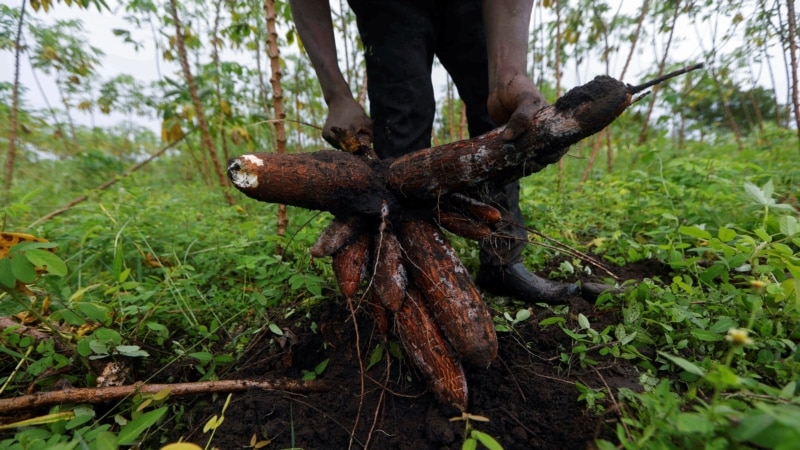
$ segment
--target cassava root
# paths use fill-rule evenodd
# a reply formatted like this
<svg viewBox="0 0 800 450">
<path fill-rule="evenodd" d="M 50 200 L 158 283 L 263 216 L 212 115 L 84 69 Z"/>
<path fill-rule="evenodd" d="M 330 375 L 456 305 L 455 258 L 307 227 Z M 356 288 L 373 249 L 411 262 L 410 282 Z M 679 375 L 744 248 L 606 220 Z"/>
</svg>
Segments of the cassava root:
<svg viewBox="0 0 800 450">
<path fill-rule="evenodd" d="M 502 218 L 500 210 L 475 198 L 489 185 L 503 185 L 539 171 L 563 157 L 571 145 L 605 128 L 631 104 L 634 95 L 657 82 L 700 68 L 700 64 L 635 87 L 603 75 L 568 92 L 555 103 L 538 111 L 521 137 L 511 142 L 502 140 L 502 128 L 474 138 L 420 150 L 392 160 L 378 160 L 369 144 L 368 136 L 352 136 L 342 129 L 334 130 L 341 152 L 327 151 L 290 155 L 255 153 L 230 160 L 227 174 L 240 191 L 257 200 L 291 205 L 332 212 L 336 217 L 311 250 L 314 257 L 333 256 L 333 267 L 342 295 L 352 300 L 366 279 L 370 280 L 365 294 L 382 333 L 388 328 L 388 319 L 393 317 L 394 331 L 439 400 L 464 410 L 468 405 L 467 387 L 461 360 L 484 367 L 497 357 L 497 340 L 491 316 L 476 287 L 439 227 L 476 241 L 488 238 Z"/>
</svg>

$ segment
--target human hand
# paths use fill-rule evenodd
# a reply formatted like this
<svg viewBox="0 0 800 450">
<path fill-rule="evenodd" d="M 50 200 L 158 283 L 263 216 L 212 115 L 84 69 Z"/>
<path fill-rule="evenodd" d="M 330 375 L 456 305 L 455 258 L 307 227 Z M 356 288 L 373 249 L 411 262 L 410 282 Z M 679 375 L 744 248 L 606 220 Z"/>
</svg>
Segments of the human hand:
<svg viewBox="0 0 800 450">
<path fill-rule="evenodd" d="M 349 134 L 363 141 L 366 135 L 370 143 L 372 140 L 372 122 L 366 114 L 363 108 L 352 98 L 348 97 L 340 101 L 334 101 L 329 104 L 329 113 L 323 128 L 322 137 L 329 143 L 336 148 L 342 150 L 342 145 L 339 141 L 338 134 L 333 131 L 334 128 L 344 130 Z"/>
<path fill-rule="evenodd" d="M 489 115 L 496 124 L 501 125 L 506 124 L 502 136 L 505 141 L 517 139 L 526 131 L 535 114 L 547 105 L 547 103 L 530 78 L 521 74 L 517 74 L 508 78 L 499 80 L 490 87 L 490 92 L 487 104 Z"/>
</svg>

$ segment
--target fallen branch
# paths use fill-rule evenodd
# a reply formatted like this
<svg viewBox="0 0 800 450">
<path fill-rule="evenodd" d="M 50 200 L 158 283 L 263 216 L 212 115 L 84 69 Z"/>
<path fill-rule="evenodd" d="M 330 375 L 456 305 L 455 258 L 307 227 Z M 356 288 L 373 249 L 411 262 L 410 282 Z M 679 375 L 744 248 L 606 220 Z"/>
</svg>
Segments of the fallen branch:
<svg viewBox="0 0 800 450">
<path fill-rule="evenodd" d="M 239 392 L 255 389 L 291 392 L 296 393 L 312 393 L 327 392 L 333 388 L 330 384 L 320 380 L 304 381 L 288 379 L 267 381 L 239 380 L 225 380 L 188 383 L 162 384 L 153 384 L 137 383 L 132 385 L 95 388 L 79 388 L 56 391 L 43 392 L 6 399 L 0 399 L 0 415 L 20 410 L 66 403 L 102 403 L 120 399 L 137 394 L 154 394 L 167 390 L 171 396 L 178 396 L 228 392 Z"/>
<path fill-rule="evenodd" d="M 22 324 L 11 317 L 5 316 L 0 316 L 0 332 L 12 328 L 14 329 L 11 331 L 22 336 L 28 336 L 34 339 L 35 343 L 37 344 L 42 341 L 53 339 L 55 350 L 67 357 L 71 357 L 74 353 L 74 349 L 65 344 L 65 342 L 60 339 L 54 338 L 55 337 L 36 328 Z"/>
</svg>

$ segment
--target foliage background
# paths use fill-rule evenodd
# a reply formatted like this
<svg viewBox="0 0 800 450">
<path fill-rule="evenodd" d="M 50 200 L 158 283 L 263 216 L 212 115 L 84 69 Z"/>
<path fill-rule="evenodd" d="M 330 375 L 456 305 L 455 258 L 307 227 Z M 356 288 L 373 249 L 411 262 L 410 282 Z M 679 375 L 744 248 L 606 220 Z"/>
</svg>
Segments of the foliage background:
<svg viewBox="0 0 800 450">
<path fill-rule="evenodd" d="M 281 317 L 305 314 L 311 306 L 337 296 L 327 262 L 311 259 L 306 252 L 330 216 L 289 207 L 287 228 L 280 227 L 278 206 L 247 201 L 220 183 L 215 161 L 251 151 L 277 148 L 278 124 L 285 124 L 287 152 L 304 152 L 324 148 L 318 129 L 326 114 L 318 86 L 293 30 L 286 2 L 275 2 L 279 54 L 267 55 L 266 4 L 252 1 L 168 2 L 137 0 L 108 4 L 99 1 L 59 2 L 40 1 L 0 5 L 0 46 L 7 71 L 0 86 L 0 142 L 4 142 L 2 229 L 40 235 L 55 243 L 64 271 L 51 267 L 32 282 L 35 302 L 3 283 L 0 316 L 22 318 L 57 331 L 55 339 L 37 344 L 5 328 L 0 336 L 0 395 L 12 398 L 32 386 L 46 391 L 65 378 L 72 386 L 93 386 L 98 374 L 90 362 L 119 359 L 169 365 L 191 357 L 196 380 L 220 379 L 246 350 L 254 336 Z M 613 395 L 626 405 L 615 443 L 598 441 L 600 448 L 712 448 L 747 447 L 790 448 L 800 440 L 798 324 L 800 320 L 798 205 L 797 54 L 794 1 L 716 1 L 616 2 L 579 0 L 535 2 L 529 70 L 549 100 L 602 72 L 634 83 L 700 60 L 708 68 L 657 88 L 604 132 L 576 146 L 560 165 L 523 182 L 523 207 L 529 228 L 620 266 L 654 258 L 671 266 L 673 277 L 623 285 L 625 293 L 598 304 L 622 311 L 618 326 L 597 330 L 587 321 L 563 330 L 575 341 L 560 363 L 593 365 L 600 356 L 634 360 L 642 373 L 642 392 L 575 392 L 585 399 Z M 39 425 L 13 429 L 2 444 L 11 448 L 70 448 L 82 440 L 98 448 L 113 448 L 181 422 L 181 414 L 164 399 L 133 398 L 102 414 L 91 406 L 57 409 Z M 124 19 L 112 38 L 157 68 L 153 80 L 116 72 L 100 48 L 96 23 L 54 18 L 54 12 L 68 10 L 80 18 L 89 7 Z M 356 97 L 366 105 L 364 68 L 352 15 L 342 2 L 333 2 L 342 67 Z M 450 81 L 441 77 L 435 142 L 466 138 L 463 108 Z M 13 277 L 20 280 L 32 273 L 40 252 L 30 246 L 15 249 Z M 525 255 L 527 264 L 540 269 L 559 252 L 542 245 L 531 245 Z M 277 120 L 273 68 L 280 68 L 286 122 Z M 549 275 L 566 278 L 583 268 L 581 260 L 568 260 Z M 474 270 L 478 257 L 469 243 L 455 241 L 463 260 Z M 16 64 L 31 68 L 26 77 L 16 78 Z M 496 305 L 498 318 L 519 315 Z M 40 83 L 55 86 L 37 100 Z M 125 118 L 110 126 L 104 116 Z"/>
</svg>

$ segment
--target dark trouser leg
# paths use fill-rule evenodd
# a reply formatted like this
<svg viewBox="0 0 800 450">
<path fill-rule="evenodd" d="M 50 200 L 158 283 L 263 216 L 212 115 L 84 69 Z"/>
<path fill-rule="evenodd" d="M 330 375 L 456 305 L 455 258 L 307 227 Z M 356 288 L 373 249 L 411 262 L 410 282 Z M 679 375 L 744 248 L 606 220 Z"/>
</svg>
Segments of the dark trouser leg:
<svg viewBox="0 0 800 450">
<path fill-rule="evenodd" d="M 451 76 L 466 107 L 466 113 L 470 136 L 479 136 L 497 127 L 488 115 L 487 102 L 489 93 L 488 82 L 488 65 L 482 13 L 482 1 L 439 1 L 440 25 L 437 29 L 436 54 Z M 521 211 L 519 207 L 519 183 L 515 182 L 505 186 L 487 185 L 481 196 L 482 200 L 500 209 L 503 213 L 504 223 L 495 229 L 497 236 L 481 243 L 480 258 L 481 265 L 502 266 L 521 262 L 527 236 Z"/>
<path fill-rule="evenodd" d="M 395 158 L 419 149 L 430 147 L 432 126 L 435 113 L 435 101 L 431 78 L 435 36 L 432 3 L 424 0 L 350 0 L 351 7 L 356 14 L 359 31 L 365 49 L 370 105 L 370 115 L 373 120 L 373 143 L 376 153 L 382 158 Z"/>
<path fill-rule="evenodd" d="M 430 78 L 433 54 L 437 55 L 451 75 L 466 106 L 470 136 L 478 136 L 496 127 L 488 115 L 486 104 L 488 96 L 488 67 L 480 1 L 474 0 L 380 0 L 349 0 L 356 14 L 359 30 L 365 49 L 375 150 L 381 158 L 397 157 L 429 146 L 435 110 L 435 102 Z M 502 188 L 488 186 L 483 199 L 503 211 L 506 225 L 497 230 L 498 238 L 488 240 L 481 245 L 481 270 L 478 275 L 478 283 L 490 291 L 511 295 L 526 301 L 562 302 L 575 293 L 576 286 L 546 281 L 530 273 L 521 263 L 526 236 L 519 204 L 519 184 L 515 183 Z"/>
</svg>

